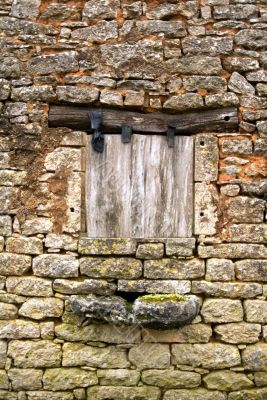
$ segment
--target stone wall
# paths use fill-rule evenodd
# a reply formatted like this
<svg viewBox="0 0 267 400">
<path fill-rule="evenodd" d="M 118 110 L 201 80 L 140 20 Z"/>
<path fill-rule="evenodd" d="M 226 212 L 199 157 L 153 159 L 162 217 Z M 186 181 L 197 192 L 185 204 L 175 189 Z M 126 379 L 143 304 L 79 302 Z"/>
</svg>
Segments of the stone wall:
<svg viewBox="0 0 267 400">
<path fill-rule="evenodd" d="M 265 1 L 221 0 L 162 1 L 100 0 L 55 1 L 49 0 L 0 0 L 0 247 L 0 399 L 7 400 L 131 400 L 261 400 L 267 398 L 267 255 L 266 204 L 267 182 L 267 57 L 267 10 Z M 63 128 L 48 128 L 49 104 L 91 104 L 152 112 L 162 110 L 175 112 L 233 105 L 239 107 L 239 131 L 235 133 L 195 135 L 195 209 L 194 238 L 142 240 L 92 240 L 85 235 L 84 162 L 86 134 Z M 164 331 L 96 323 L 76 315 L 71 310 L 69 299 L 72 294 L 112 294 L 116 292 L 191 294 L 199 297 L 202 307 L 193 323 L 178 329 Z"/>
</svg>

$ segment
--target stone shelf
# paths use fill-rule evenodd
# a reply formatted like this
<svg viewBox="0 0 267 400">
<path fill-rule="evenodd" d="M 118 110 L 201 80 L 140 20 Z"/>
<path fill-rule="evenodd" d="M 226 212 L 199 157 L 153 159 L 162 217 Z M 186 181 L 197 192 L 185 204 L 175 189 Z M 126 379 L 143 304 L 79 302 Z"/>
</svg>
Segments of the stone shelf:
<svg viewBox="0 0 267 400">
<path fill-rule="evenodd" d="M 91 294 L 86 296 L 76 295 L 70 297 L 71 306 L 74 313 L 92 319 L 106 322 L 117 325 L 137 325 L 149 328 L 158 329 L 167 329 L 176 328 L 190 323 L 195 318 L 199 311 L 200 306 L 198 298 L 193 295 L 187 296 L 176 294 L 152 294 L 138 297 L 133 303 L 128 302 L 123 298 L 119 296 L 99 296 Z"/>
</svg>

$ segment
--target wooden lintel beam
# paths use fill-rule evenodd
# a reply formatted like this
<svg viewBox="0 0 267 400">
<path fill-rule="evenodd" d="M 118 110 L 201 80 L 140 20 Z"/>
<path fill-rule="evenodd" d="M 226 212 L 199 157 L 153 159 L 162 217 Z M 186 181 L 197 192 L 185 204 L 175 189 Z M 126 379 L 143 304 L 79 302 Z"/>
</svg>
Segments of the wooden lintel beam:
<svg viewBox="0 0 267 400">
<path fill-rule="evenodd" d="M 174 114 L 160 113 L 145 113 L 112 109 L 103 109 L 102 131 L 108 133 L 121 133 L 122 125 L 129 125 L 134 132 L 145 133 L 163 134 L 167 132 L 168 126 L 175 127 L 175 134 L 190 134 L 202 132 L 233 132 L 238 130 L 238 116 L 236 108 L 230 108 L 224 108 Z M 55 105 L 50 107 L 49 116 L 49 127 L 67 127 L 76 130 L 90 131 L 90 123 L 87 115 L 90 108 L 77 106 L 57 106 Z"/>
</svg>

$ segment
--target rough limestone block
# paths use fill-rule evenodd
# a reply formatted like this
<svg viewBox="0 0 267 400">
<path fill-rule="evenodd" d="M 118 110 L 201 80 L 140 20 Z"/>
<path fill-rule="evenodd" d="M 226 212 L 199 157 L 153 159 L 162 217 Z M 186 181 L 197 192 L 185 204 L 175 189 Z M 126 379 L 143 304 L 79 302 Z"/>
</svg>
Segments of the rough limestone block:
<svg viewBox="0 0 267 400">
<path fill-rule="evenodd" d="M 44 339 L 54 339 L 54 337 L 55 323 L 52 321 L 48 321 L 50 322 L 40 322 L 40 328 L 41 338 Z"/>
<path fill-rule="evenodd" d="M 18 78 L 20 75 L 20 64 L 17 58 L 13 57 L 4 56 L 4 58 L 1 54 L 0 61 L 0 66 L 1 64 L 0 70 L 0 74 L 1 78 Z M 3 28 L 1 27 L 0 27 L 1 30 Z"/>
<path fill-rule="evenodd" d="M 142 15 L 142 2 L 140 1 L 136 1 L 133 3 L 128 4 L 124 4 L 122 5 L 123 13 L 123 17 L 127 19 L 132 19 Z"/>
<path fill-rule="evenodd" d="M 69 390 L 73 389 L 77 387 L 86 387 L 97 384 L 98 380 L 96 374 L 96 372 L 92 371 L 88 371 L 77 368 L 51 368 L 53 369 L 48 369 L 44 372 L 43 381 L 44 389 L 53 391 L 60 390 Z"/>
<path fill-rule="evenodd" d="M 123 68 L 125 73 L 128 74 L 127 78 L 129 77 L 142 78 L 144 69 L 147 66 L 153 77 L 157 73 L 159 68 L 162 67 L 163 56 L 162 47 L 162 40 L 156 40 L 152 41 L 148 40 L 141 40 L 132 44 L 127 43 L 111 44 L 105 44 L 99 47 L 103 61 L 102 62 L 116 70 Z M 133 64 L 135 66 L 135 70 L 133 74 Z"/>
<path fill-rule="evenodd" d="M 129 363 L 127 357 L 126 350 L 124 349 L 117 348 L 114 346 L 108 346 L 103 348 L 97 347 L 88 346 L 84 344 L 76 343 L 65 343 L 63 346 L 63 354 L 62 365 L 66 367 L 85 366 L 99 368 L 125 368 L 129 367 Z"/>
<path fill-rule="evenodd" d="M 146 260 L 144 263 L 144 277 L 150 279 L 190 279 L 201 278 L 205 273 L 205 265 L 202 260 L 196 259 L 198 258 L 188 260 L 168 259 L 165 258 L 161 260 Z"/>
<path fill-rule="evenodd" d="M 116 11 L 120 6 L 120 1 L 118 0 L 90 0 L 85 3 L 85 6 L 83 12 L 83 17 L 92 18 L 111 19 L 116 18 Z"/>
<path fill-rule="evenodd" d="M 61 346 L 52 342 L 47 340 L 31 341 L 22 341 L 14 340 L 10 342 L 8 350 L 8 356 L 12 358 L 14 362 L 14 367 L 25 368 L 39 368 L 56 367 L 60 366 L 61 362 Z"/>
<path fill-rule="evenodd" d="M 11 85 L 8 80 L 4 79 L 0 79 L 0 100 L 7 100 L 10 94 L 11 89 Z"/>
<path fill-rule="evenodd" d="M 256 50 L 260 49 L 265 47 L 266 45 L 267 34 L 265 30 L 257 29 L 245 29 L 238 32 L 235 37 L 235 41 L 237 45 L 245 46 L 246 48 Z M 243 4 L 241 7 L 244 8 Z"/>
<path fill-rule="evenodd" d="M 258 121 L 256 124 L 260 137 L 267 137 L 267 121 Z M 267 81 L 267 70 L 266 72 L 266 83 Z"/>
<path fill-rule="evenodd" d="M 227 297 L 232 299 L 239 298 L 250 298 L 255 297 L 262 294 L 262 285 L 255 283 L 251 283 L 229 282 L 225 283 L 219 282 L 197 281 L 194 281 L 192 284 L 192 293 L 197 294 L 203 294 L 207 296 L 220 297 Z"/>
<path fill-rule="evenodd" d="M 186 32 L 185 25 L 183 21 L 169 21 L 155 20 L 151 21 L 147 20 L 148 21 L 137 21 L 136 23 L 136 27 L 138 31 L 138 32 L 144 35 L 151 35 L 156 34 L 154 35 L 164 34 L 164 37 L 169 38 L 178 38 L 186 36 Z"/>
<path fill-rule="evenodd" d="M 220 258 L 239 259 L 237 258 L 244 259 L 248 258 L 250 259 L 259 258 L 259 259 L 263 258 L 267 258 L 267 248 L 263 245 L 252 244 L 234 243 L 228 244 L 222 244 L 206 246 L 201 245 L 198 247 L 198 251 L 199 257 L 204 258 L 213 258 L 215 257 Z"/>
<path fill-rule="evenodd" d="M 253 72 L 246 74 L 246 76 L 247 80 L 251 82 L 267 82 L 267 71 L 261 70 Z M 260 120 L 258 123 L 257 121 L 257 125 L 262 123 L 261 122 Z"/>
<path fill-rule="evenodd" d="M 166 343 L 207 343 L 212 335 L 212 330 L 210 326 L 206 324 L 199 323 L 195 324 L 186 325 L 178 329 L 172 330 L 158 331 L 160 330 L 147 329 L 143 331 L 143 341 L 146 342 L 159 343 L 157 342 Z"/>
<path fill-rule="evenodd" d="M 21 226 L 22 234 L 26 236 L 35 235 L 40 233 L 41 234 L 47 234 L 51 232 L 53 227 L 53 222 L 48 218 L 42 217 L 38 217 L 40 218 L 36 218 L 28 219 L 23 222 Z"/>
<path fill-rule="evenodd" d="M 267 156 L 267 139 L 265 138 L 261 138 L 263 139 L 257 139 L 255 142 L 254 146 L 254 150 L 255 154 L 265 156 Z"/>
<path fill-rule="evenodd" d="M 267 393 L 267 389 L 265 388 L 261 388 L 263 389 L 254 389 L 242 390 L 230 393 L 228 396 L 228 400 L 234 400 L 253 399 L 258 400 L 264 399 L 265 396 L 266 398 Z"/>
<path fill-rule="evenodd" d="M 5 236 L 11 236 L 12 232 L 12 222 L 11 217 L 6 215 L 2 215 L 1 217 L 0 215 L 0 235 Z"/>
<path fill-rule="evenodd" d="M 206 38 L 193 37 L 189 36 L 182 40 L 183 51 L 185 55 L 192 55 L 199 54 L 201 55 L 206 54 L 209 56 L 217 56 L 221 54 L 230 54 L 232 50 L 233 46 L 233 40 L 228 38 L 224 38 L 204 37 Z"/>
<path fill-rule="evenodd" d="M 208 281 L 230 281 L 235 279 L 235 265 L 232 260 L 222 259 L 212 258 L 207 260 L 206 269 L 206 274 L 205 279 Z"/>
<path fill-rule="evenodd" d="M 208 389 L 226 391 L 231 391 L 249 388 L 253 387 L 254 385 L 253 381 L 246 376 L 246 375 L 241 373 L 237 373 L 233 371 L 229 371 L 225 370 L 226 371 L 215 371 L 208 374 L 203 379 L 205 385 Z"/>
<path fill-rule="evenodd" d="M 250 94 L 254 95 L 255 93 L 255 89 L 242 75 L 237 72 L 233 72 L 230 79 L 229 80 L 228 85 L 229 89 L 239 94 Z"/>
<path fill-rule="evenodd" d="M 231 222 L 242 223 L 261 223 L 264 219 L 265 201 L 260 199 L 251 198 L 244 196 L 239 196 L 229 200 L 227 214 Z"/>
<path fill-rule="evenodd" d="M 188 18 L 192 18 L 197 16 L 198 14 L 198 8 L 197 3 L 193 1 L 189 3 L 180 3 L 176 4 L 164 3 L 157 5 L 156 7 L 152 2 L 151 7 L 149 3 L 148 6 L 146 16 L 150 19 L 168 19 L 173 16 L 174 16 L 178 13 Z"/>
<path fill-rule="evenodd" d="M 265 109 L 267 105 L 267 101 L 266 97 L 262 97 L 254 96 L 251 95 L 246 97 L 244 96 L 241 97 L 241 103 L 240 101 L 241 106 L 245 107 L 246 108 L 252 108 L 256 110 L 258 110 Z"/>
<path fill-rule="evenodd" d="M 253 71 L 259 68 L 260 68 L 259 61 L 254 59 L 256 58 L 246 57 L 241 57 L 235 56 L 233 57 L 229 56 L 231 57 L 226 57 L 223 61 L 223 65 L 226 70 L 231 72 L 233 71 L 244 72 Z"/>
<path fill-rule="evenodd" d="M 0 389 L 9 389 L 9 383 L 8 376 L 6 372 L 7 371 L 1 370 L 0 371 Z"/>
<path fill-rule="evenodd" d="M 21 307 L 19 311 L 19 315 L 28 318 L 32 319 L 39 320 L 47 318 L 58 318 L 62 316 L 64 303 L 61 299 L 53 298 L 31 298 L 24 303 Z"/>
<path fill-rule="evenodd" d="M 39 13 L 39 7 L 41 3 L 41 0 L 15 0 L 12 4 L 10 15 L 13 17 L 24 19 L 31 19 L 35 20 L 38 17 Z"/>
<path fill-rule="evenodd" d="M 218 140 L 216 137 L 207 135 L 198 135 L 195 139 L 195 164 L 194 177 L 195 181 L 205 182 L 216 181 L 218 174 L 218 161 L 219 157 Z"/>
<path fill-rule="evenodd" d="M 52 102 L 56 100 L 56 95 L 54 90 L 52 86 L 47 85 L 43 85 L 43 86 L 15 88 L 12 89 L 11 99 L 15 101 L 21 101 L 25 102 L 29 101 L 33 101 Z"/>
<path fill-rule="evenodd" d="M 183 371 L 178 371 L 165 369 L 161 370 L 151 369 L 142 372 L 142 382 L 146 384 L 166 388 L 193 388 L 199 386 L 201 383 L 201 375 L 197 373 L 193 372 Z"/>
<path fill-rule="evenodd" d="M 200 367 L 210 369 L 217 369 L 228 368 L 233 367 L 240 364 L 241 361 L 239 352 L 236 346 L 223 344 L 219 343 L 209 343 L 205 344 L 173 344 L 172 347 L 173 363 L 176 364 L 189 365 L 195 367 Z"/>
<path fill-rule="evenodd" d="M 1 254 L 0 255 L 0 274 L 6 276 L 11 275 L 15 275 L 19 276 L 24 274 L 24 273 L 28 272 L 31 266 L 31 257 L 27 255 L 22 255 L 7 253 L 3 253 Z"/>
<path fill-rule="evenodd" d="M 42 240 L 37 238 L 31 237 L 30 238 L 20 236 L 22 237 L 11 237 L 7 239 L 6 244 L 6 248 L 7 252 L 14 253 L 16 253 L 38 255 L 43 253 L 43 245 Z"/>
<path fill-rule="evenodd" d="M 78 250 L 80 254 L 85 255 L 109 255 L 113 254 L 120 255 L 134 255 L 136 251 L 137 244 L 135 239 L 92 239 L 84 237 L 80 237 Z"/>
<path fill-rule="evenodd" d="M 1 186 L 19 186 L 25 184 L 26 180 L 27 172 L 25 171 L 15 171 L 3 169 L 4 170 L 0 170 L 0 182 Z M 2 167 L 2 162 L 4 162 L 4 159 L 2 159 L 1 161 L 1 165 Z"/>
<path fill-rule="evenodd" d="M 210 75 L 218 75 L 222 70 L 221 61 L 219 57 L 214 57 L 199 55 L 197 56 L 188 56 L 178 59 L 171 59 L 166 61 L 166 67 L 169 67 L 170 71 L 175 71 L 176 74 L 201 75 L 209 76 Z"/>
<path fill-rule="evenodd" d="M 195 238 L 179 238 L 175 239 L 167 239 L 166 242 L 166 254 L 167 256 L 174 255 L 182 257 L 188 257 L 193 256 L 193 250 L 195 249 L 195 245 L 196 241 Z"/>
<path fill-rule="evenodd" d="M 60 169 L 65 168 L 63 169 L 71 168 L 71 170 L 81 171 L 81 151 L 80 149 L 76 149 L 64 147 L 58 147 L 52 152 L 47 155 L 45 161 L 45 167 L 47 171 L 57 171 L 55 170 Z"/>
<path fill-rule="evenodd" d="M 152 281 L 152 280 L 143 279 L 141 280 L 118 280 L 118 291 L 127 292 L 136 292 L 145 293 L 143 292 L 152 293 L 174 293 L 185 294 L 190 292 L 191 288 L 191 282 L 188 280 L 156 280 Z"/>
<path fill-rule="evenodd" d="M 259 340 L 259 336 L 261 332 L 261 324 L 255 324 L 243 322 L 239 323 L 233 323 L 218 325 L 214 329 L 214 330 L 219 339 L 224 342 L 234 344 L 250 343 L 254 343 Z"/>
<path fill-rule="evenodd" d="M 101 104 L 107 105 L 118 106 L 123 106 L 123 96 L 118 92 L 107 90 L 105 89 L 101 92 L 100 99 Z"/>
<path fill-rule="evenodd" d="M 18 310 L 16 306 L 12 304 L 0 303 L 0 320 L 9 320 L 16 319 L 18 312 Z"/>
<path fill-rule="evenodd" d="M 0 368 L 5 368 L 5 366 L 7 358 L 7 345 L 6 341 L 1 340 L 0 343 Z"/>
<path fill-rule="evenodd" d="M 59 101 L 78 104 L 88 104 L 92 103 L 97 100 L 98 100 L 99 96 L 99 90 L 95 88 L 85 88 L 72 86 L 57 86 L 56 93 Z"/>
<path fill-rule="evenodd" d="M 224 154 L 235 154 L 244 155 L 251 154 L 252 152 L 252 141 L 248 139 L 244 138 L 242 140 L 240 139 L 223 139 L 221 142 L 221 149 Z"/>
<path fill-rule="evenodd" d="M 40 331 L 39 324 L 33 322 L 21 320 L 14 320 L 12 321 L 0 321 L 0 338 L 3 339 L 32 339 L 39 338 L 40 336 Z"/>
<path fill-rule="evenodd" d="M 129 400 L 159 400 L 161 395 L 160 389 L 155 387 L 149 386 L 143 385 L 145 386 L 137 387 L 113 386 L 98 386 L 92 387 L 87 390 L 88 399 L 100 400 L 104 400 L 108 398 L 112 399 Z"/>
<path fill-rule="evenodd" d="M 212 235 L 216 234 L 216 229 L 218 221 L 218 206 L 219 198 L 217 190 L 215 186 L 203 182 L 201 183 L 195 183 L 195 216 L 194 233 L 197 235 Z"/>
<path fill-rule="evenodd" d="M 46 399 L 53 400 L 74 400 L 73 394 L 72 393 L 64 392 L 60 392 L 42 391 L 29 391 L 27 392 L 28 400 L 48 400 Z"/>
<path fill-rule="evenodd" d="M 102 258 L 88 257 L 84 257 L 80 259 L 80 268 L 81 274 L 94 278 L 115 278 L 119 279 L 121 278 L 130 279 L 134 279 L 139 278 L 142 274 L 142 265 L 141 261 L 133 258 Z"/>
<path fill-rule="evenodd" d="M 266 386 L 267 384 L 267 373 L 265 372 L 255 372 L 254 377 L 254 379 L 256 386 L 260 387 L 262 386 Z"/>
<path fill-rule="evenodd" d="M 139 91 L 127 90 L 125 95 L 124 104 L 126 106 L 144 106 L 145 100 L 145 92 L 143 91 Z"/>
<path fill-rule="evenodd" d="M 66 219 L 63 225 L 63 233 L 69 233 L 74 234 L 80 233 L 81 229 L 81 218 L 82 210 L 81 212 L 82 202 L 82 193 L 83 177 L 82 173 L 78 172 L 73 172 L 68 179 L 68 187 L 66 197 L 67 208 L 66 213 Z"/>
<path fill-rule="evenodd" d="M 28 368 L 30 369 L 11 368 L 8 372 L 8 376 L 11 381 L 13 390 L 19 391 L 24 390 L 37 390 L 42 388 L 42 382 L 43 372 L 42 370 L 32 369 Z"/>
<path fill-rule="evenodd" d="M 210 391 L 206 389 L 202 388 L 196 388 L 198 389 L 185 390 L 187 389 L 174 390 L 176 389 L 166 391 L 164 395 L 163 400 L 189 400 L 187 399 L 194 400 L 226 400 L 226 394 L 223 393 L 218 391 Z"/>
<path fill-rule="evenodd" d="M 118 38 L 118 27 L 116 22 L 114 21 L 109 22 L 105 21 L 101 21 L 95 25 L 88 27 L 77 29 L 74 30 L 71 35 L 72 39 L 77 40 L 89 41 L 94 42 L 101 42 L 105 41 L 109 39 L 114 39 Z"/>
<path fill-rule="evenodd" d="M 250 345 L 245 348 L 242 352 L 242 362 L 245 368 L 246 369 L 254 371 L 267 371 L 267 344 L 265 343 L 258 343 L 256 344 Z"/>
<path fill-rule="evenodd" d="M 181 94 L 173 96 L 164 102 L 166 103 L 163 104 L 163 108 L 167 109 L 171 109 L 179 111 L 183 111 L 191 109 L 196 109 L 203 108 L 203 98 L 198 94 L 187 93 L 185 94 Z"/>
<path fill-rule="evenodd" d="M 244 19 L 257 16 L 257 8 L 255 5 L 247 4 L 239 4 L 237 5 L 226 5 L 228 6 L 217 5 L 214 7 L 214 11 L 213 16 L 216 19 Z"/>
<path fill-rule="evenodd" d="M 18 198 L 18 188 L 14 187 L 0 187 L 0 212 L 3 214 L 13 214 L 16 207 L 17 207 L 17 203 L 16 199 Z"/>
<path fill-rule="evenodd" d="M 201 89 L 203 89 L 207 91 L 208 92 L 225 92 L 227 89 L 227 82 L 225 78 L 218 77 L 214 76 L 193 76 L 189 77 L 184 77 L 183 80 L 183 85 L 186 91 L 197 91 Z M 198 136 L 196 136 L 197 140 Z"/>
<path fill-rule="evenodd" d="M 235 225 L 230 225 L 226 227 L 223 231 L 222 235 L 224 240 L 228 242 L 235 242 L 258 243 L 267 243 L 267 224 L 233 224 Z"/>
<path fill-rule="evenodd" d="M 169 345 L 159 344 L 141 343 L 143 344 L 133 346 L 129 352 L 129 361 L 139 369 L 145 369 L 152 368 L 159 369 L 168 368 L 170 365 L 170 354 Z"/>
<path fill-rule="evenodd" d="M 60 20 L 64 21 L 67 20 L 65 19 L 74 21 L 79 20 L 81 15 L 81 11 L 80 7 L 76 6 L 70 6 L 62 4 L 52 3 L 50 3 L 41 14 L 40 19 L 47 20 Z"/>
<path fill-rule="evenodd" d="M 263 300 L 247 300 L 244 302 L 244 306 L 245 316 L 246 321 L 250 322 L 267 323 L 267 301 Z"/>
<path fill-rule="evenodd" d="M 238 322 L 243 320 L 243 311 L 242 304 L 240 300 L 221 299 L 206 299 L 203 304 L 201 311 L 201 315 L 202 315 L 206 323 L 219 323 L 234 322 Z"/>
<path fill-rule="evenodd" d="M 93 293 L 101 295 L 113 295 L 117 288 L 117 285 L 102 279 L 86 279 L 82 281 L 73 281 L 66 279 L 56 279 L 53 283 L 53 287 L 54 291 L 64 294 L 89 294 Z"/>
<path fill-rule="evenodd" d="M 226 92 L 228 93 L 211 94 L 206 96 L 205 98 L 205 102 L 207 107 L 225 107 L 236 106 L 239 104 L 239 100 L 238 96 L 234 93 L 232 93 Z"/>
<path fill-rule="evenodd" d="M 124 326 L 117 326 L 106 324 L 91 324 L 87 326 L 79 326 L 65 323 L 55 326 L 55 333 L 58 338 L 63 340 L 75 342 L 87 342 L 91 341 L 93 342 L 97 342 L 101 341 L 107 343 L 124 344 L 139 343 L 141 337 L 139 328 L 136 328 Z"/>
<path fill-rule="evenodd" d="M 42 297 L 49 296 L 53 296 L 52 283 L 50 280 L 36 277 L 26 276 L 28 277 L 8 277 L 6 281 L 6 288 L 8 293 L 13 293 L 18 295 L 31 296 L 38 296 Z"/>
<path fill-rule="evenodd" d="M 75 257 L 68 255 L 60 255 L 44 254 L 46 255 L 41 255 L 34 258 L 33 263 L 33 271 L 34 275 L 44 277 L 61 278 L 74 277 L 78 277 L 78 261 Z"/>
<path fill-rule="evenodd" d="M 77 60 L 75 51 L 70 51 L 68 52 L 64 52 L 55 54 L 39 56 L 35 57 L 30 60 L 28 64 L 29 72 L 41 75 L 48 75 L 55 72 L 63 73 L 70 72 L 70 71 L 75 72 L 79 69 L 79 65 Z"/>
<path fill-rule="evenodd" d="M 56 249 L 61 249 L 71 251 L 76 251 L 77 249 L 77 239 L 74 238 L 68 235 L 60 234 L 61 235 L 53 234 L 48 234 L 45 239 L 45 247 Z"/>
<path fill-rule="evenodd" d="M 162 243 L 144 243 L 138 245 L 136 253 L 136 257 L 142 259 L 155 259 L 162 258 L 164 254 L 164 244 Z"/>
<path fill-rule="evenodd" d="M 259 260 L 246 260 L 238 261 L 235 263 L 235 267 L 236 275 L 237 279 L 244 281 L 253 281 L 253 280 L 261 282 L 267 282 L 267 260 L 263 260 L 257 259 Z"/>
<path fill-rule="evenodd" d="M 140 379 L 140 372 L 134 370 L 120 369 L 99 369 L 97 372 L 97 376 L 99 380 L 99 384 L 102 386 L 136 386 L 138 383 Z"/>
</svg>

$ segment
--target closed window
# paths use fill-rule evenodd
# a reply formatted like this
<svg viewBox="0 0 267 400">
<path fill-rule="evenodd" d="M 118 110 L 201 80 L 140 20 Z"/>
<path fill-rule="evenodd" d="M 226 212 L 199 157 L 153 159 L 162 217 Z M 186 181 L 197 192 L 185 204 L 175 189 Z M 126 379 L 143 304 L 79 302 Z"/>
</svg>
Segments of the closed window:
<svg viewBox="0 0 267 400">
<path fill-rule="evenodd" d="M 165 136 L 152 134 L 133 134 L 129 143 L 122 143 L 121 134 L 105 134 L 105 145 L 103 154 L 94 151 L 91 145 L 91 135 L 88 135 L 87 158 L 86 195 L 87 223 L 87 232 L 89 237 L 118 237 L 149 238 L 188 237 L 192 236 L 193 180 L 193 136 L 175 136 L 174 147 L 169 147 Z"/>
</svg>

